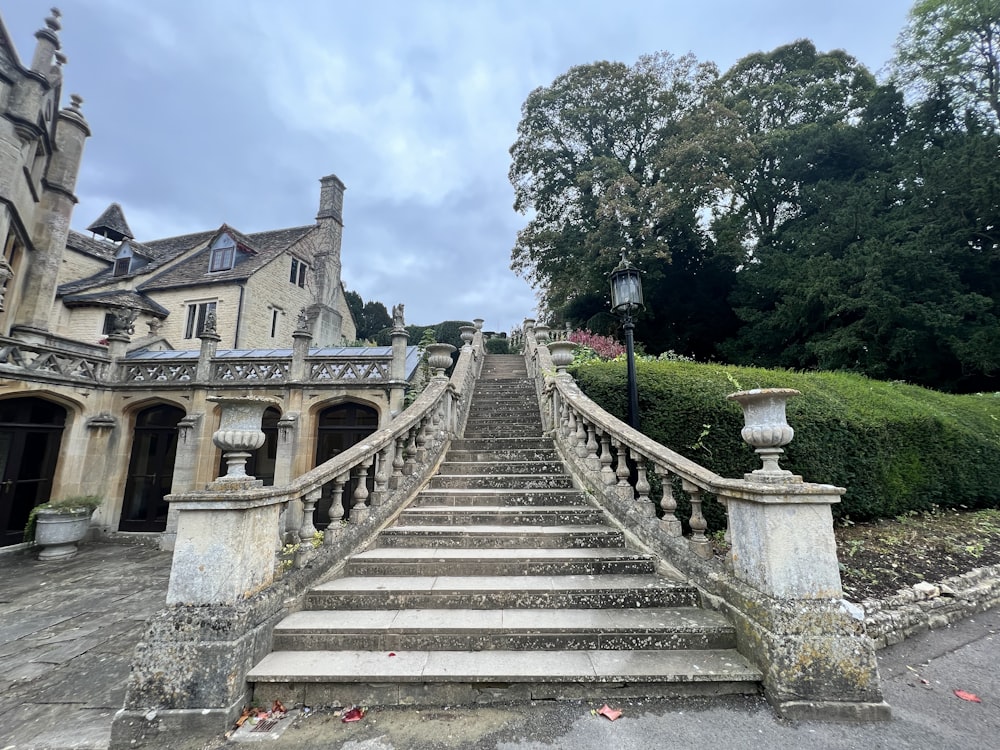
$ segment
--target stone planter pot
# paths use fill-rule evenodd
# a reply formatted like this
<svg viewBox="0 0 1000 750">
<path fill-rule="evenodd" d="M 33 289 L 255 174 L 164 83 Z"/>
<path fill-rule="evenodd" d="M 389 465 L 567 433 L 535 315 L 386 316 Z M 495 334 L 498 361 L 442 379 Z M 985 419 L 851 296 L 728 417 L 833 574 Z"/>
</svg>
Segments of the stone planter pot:
<svg viewBox="0 0 1000 750">
<path fill-rule="evenodd" d="M 536 342 L 543 345 L 549 343 L 550 333 L 550 329 L 547 325 L 539 324 L 534 327 Z"/>
<path fill-rule="evenodd" d="M 465 346 L 470 346 L 478 329 L 476 326 L 461 326 L 459 329 L 461 338 Z"/>
<path fill-rule="evenodd" d="M 753 472 L 754 476 L 786 476 L 792 473 L 779 468 L 778 458 L 783 452 L 782 448 L 793 440 L 794 430 L 786 421 L 786 403 L 789 398 L 800 393 L 794 389 L 766 388 L 738 392 L 728 395 L 727 399 L 738 402 L 743 409 L 745 426 L 741 429 L 741 437 L 757 452 L 763 463 L 763 467 Z"/>
<path fill-rule="evenodd" d="M 246 473 L 246 463 L 252 452 L 260 448 L 265 443 L 265 436 L 261 428 L 264 411 L 270 406 L 280 406 L 278 399 L 265 397 L 239 397 L 209 396 L 206 400 L 220 404 L 222 410 L 220 428 L 212 435 L 213 443 L 223 451 L 227 467 L 227 473 L 224 478 L 228 480 L 253 480 Z"/>
<path fill-rule="evenodd" d="M 550 342 L 547 346 L 554 364 L 560 374 L 565 373 L 567 366 L 573 362 L 574 356 L 574 352 L 577 346 L 575 343 L 567 341 L 558 341 L 556 342 Z"/>
<path fill-rule="evenodd" d="M 483 325 L 485 321 L 481 318 L 472 319 L 476 329 L 477 330 L 482 330 Z"/>
<path fill-rule="evenodd" d="M 452 365 L 452 361 L 451 354 L 456 351 L 456 348 L 450 344 L 442 343 L 432 343 L 427 346 L 428 360 L 428 365 L 433 369 L 433 377 L 437 378 L 444 377 L 444 371 Z"/>
<path fill-rule="evenodd" d="M 88 508 L 69 511 L 58 509 L 43 509 L 36 511 L 34 541 L 42 547 L 37 559 L 46 561 L 70 559 L 78 553 L 78 543 L 84 539 L 88 531 L 91 517 L 94 511 Z"/>
</svg>

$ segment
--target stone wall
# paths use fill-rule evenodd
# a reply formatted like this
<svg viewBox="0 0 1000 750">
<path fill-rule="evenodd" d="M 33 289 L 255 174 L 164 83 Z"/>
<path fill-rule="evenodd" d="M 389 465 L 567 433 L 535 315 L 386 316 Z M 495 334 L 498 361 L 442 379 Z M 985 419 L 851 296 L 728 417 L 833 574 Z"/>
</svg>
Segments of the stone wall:
<svg viewBox="0 0 1000 750">
<path fill-rule="evenodd" d="M 902 589 L 896 595 L 880 600 L 864 600 L 861 605 L 865 612 L 866 629 L 877 650 L 898 643 L 910 636 L 923 631 L 944 627 L 1000 604 L 1000 564 L 977 569 L 945 580 L 937 584 L 922 583 L 908 589 Z"/>
<path fill-rule="evenodd" d="M 292 348 L 292 332 L 296 329 L 299 312 L 311 303 L 312 269 L 308 272 L 305 289 L 289 281 L 291 256 L 283 253 L 255 273 L 247 283 L 237 348 Z M 272 316 L 275 309 L 279 312 L 275 335 L 271 337 Z M 227 336 L 220 328 L 220 335 Z"/>
</svg>

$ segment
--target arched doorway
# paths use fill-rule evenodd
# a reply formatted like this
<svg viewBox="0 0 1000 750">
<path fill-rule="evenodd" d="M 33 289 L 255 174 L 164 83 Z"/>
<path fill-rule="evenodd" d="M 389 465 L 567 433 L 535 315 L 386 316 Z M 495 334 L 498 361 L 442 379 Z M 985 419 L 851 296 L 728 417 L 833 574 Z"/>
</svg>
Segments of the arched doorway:
<svg viewBox="0 0 1000 750">
<path fill-rule="evenodd" d="M 264 486 L 272 486 L 274 481 L 278 436 L 278 424 L 281 415 L 278 409 L 268 406 L 263 415 L 261 429 L 265 436 L 265 443 L 248 458 L 245 469 L 246 473 L 262 481 Z M 228 472 L 228 466 L 225 460 L 225 453 L 220 451 L 219 469 L 217 476 L 222 477 Z"/>
<path fill-rule="evenodd" d="M 49 499 L 67 411 L 57 404 L 38 398 L 29 397 L 0 400 L 0 547 L 20 543 L 31 508 Z"/>
<path fill-rule="evenodd" d="M 177 443 L 177 423 L 186 415 L 182 409 L 167 405 L 158 405 L 139 412 L 136 417 L 122 512 L 118 530 L 134 532 L 163 531 L 166 525 L 168 505 L 163 498 L 170 493 L 172 482 Z"/>
<path fill-rule="evenodd" d="M 315 462 L 317 466 L 332 458 L 363 440 L 378 429 L 379 415 L 374 408 L 351 402 L 347 402 L 330 407 L 320 412 L 317 425 L 317 448 Z M 329 512 L 332 501 L 332 483 L 324 486 L 323 493 L 316 510 L 316 528 L 323 529 L 329 525 Z M 351 500 L 356 484 L 353 477 L 343 491 L 344 518 L 349 517 Z M 370 492 L 374 487 L 374 469 L 369 471 L 368 483 Z"/>
</svg>

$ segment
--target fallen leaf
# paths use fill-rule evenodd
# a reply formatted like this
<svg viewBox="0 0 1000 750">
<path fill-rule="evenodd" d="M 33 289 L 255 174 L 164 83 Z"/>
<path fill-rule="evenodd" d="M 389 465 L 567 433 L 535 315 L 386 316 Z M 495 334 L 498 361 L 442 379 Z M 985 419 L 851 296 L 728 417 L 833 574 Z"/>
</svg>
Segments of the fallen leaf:
<svg viewBox="0 0 1000 750">
<path fill-rule="evenodd" d="M 344 712 L 341 719 L 343 723 L 346 723 L 360 721 L 365 715 L 365 710 L 356 706 Z"/>
<path fill-rule="evenodd" d="M 978 703 L 982 702 L 980 698 L 976 695 L 972 693 L 963 690 L 958 689 L 954 690 L 954 694 L 961 699 L 966 701 Z"/>
<path fill-rule="evenodd" d="M 596 711 L 596 714 L 606 716 L 610 721 L 614 721 L 621 716 L 623 712 L 620 710 L 610 708 L 606 703 L 601 708 Z"/>
<path fill-rule="evenodd" d="M 396 655 L 396 653 L 395 652 L 391 652 L 387 655 L 390 657 L 395 657 Z"/>
</svg>

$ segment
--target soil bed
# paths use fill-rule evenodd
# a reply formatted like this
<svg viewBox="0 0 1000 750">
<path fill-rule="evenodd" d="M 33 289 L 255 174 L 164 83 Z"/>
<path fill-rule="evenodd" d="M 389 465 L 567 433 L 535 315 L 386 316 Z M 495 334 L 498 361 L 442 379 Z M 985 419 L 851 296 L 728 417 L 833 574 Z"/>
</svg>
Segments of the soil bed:
<svg viewBox="0 0 1000 750">
<path fill-rule="evenodd" d="M 922 581 L 937 583 L 947 578 L 980 567 L 1000 563 L 1000 510 L 983 510 L 968 512 L 938 510 L 933 512 L 903 516 L 893 520 L 837 526 L 835 532 L 845 597 L 856 602 L 869 598 L 884 598 Z"/>
</svg>

